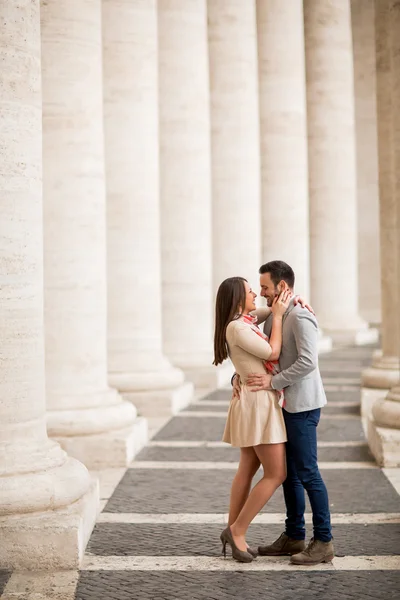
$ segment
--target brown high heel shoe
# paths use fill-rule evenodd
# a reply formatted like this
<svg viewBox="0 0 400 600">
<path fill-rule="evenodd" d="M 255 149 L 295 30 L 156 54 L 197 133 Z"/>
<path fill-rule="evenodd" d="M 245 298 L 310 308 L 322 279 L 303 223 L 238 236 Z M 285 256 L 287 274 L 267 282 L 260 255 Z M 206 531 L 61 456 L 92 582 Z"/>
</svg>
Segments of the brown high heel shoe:
<svg viewBox="0 0 400 600">
<path fill-rule="evenodd" d="M 253 559 L 255 559 L 257 558 L 259 554 L 257 549 L 254 549 L 250 547 L 247 547 L 247 552 L 253 556 Z"/>
<path fill-rule="evenodd" d="M 220 538 L 223 545 L 222 551 L 226 559 L 226 546 L 228 543 L 231 547 L 232 553 L 232 557 L 239 562 L 245 563 L 249 563 L 253 561 L 253 557 L 251 553 L 238 549 L 233 539 L 231 531 L 229 525 L 221 534 Z"/>
</svg>

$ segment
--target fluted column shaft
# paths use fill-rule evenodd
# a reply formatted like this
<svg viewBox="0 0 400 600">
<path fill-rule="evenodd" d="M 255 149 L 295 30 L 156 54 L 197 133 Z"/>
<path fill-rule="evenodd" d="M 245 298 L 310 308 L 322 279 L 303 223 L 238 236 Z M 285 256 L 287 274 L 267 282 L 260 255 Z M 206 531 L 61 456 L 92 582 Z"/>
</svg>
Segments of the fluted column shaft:
<svg viewBox="0 0 400 600">
<path fill-rule="evenodd" d="M 275 259 L 285 260 L 293 267 L 296 275 L 296 291 L 309 297 L 309 213 L 308 190 L 307 136 L 304 45 L 303 0 L 293 0 L 289 3 L 278 0 L 257 0 L 257 11 L 259 78 L 261 156 L 262 170 L 262 262 Z"/>
<path fill-rule="evenodd" d="M 260 160 L 257 48 L 256 13 L 255 3 L 238 0 L 208 0 L 208 22 L 211 104 L 212 156 L 213 214 L 213 283 L 215 290 L 226 277 L 241 276 L 248 278 L 252 285 L 257 285 L 259 267 L 261 263 Z"/>
<path fill-rule="evenodd" d="M 157 24 L 156 2 L 145 0 L 103 0 L 103 11 L 105 143 L 107 202 L 108 252 L 108 349 L 110 382 L 123 392 L 133 392 L 168 389 L 181 384 L 184 378 L 182 371 L 173 368 L 162 352 L 161 290 L 159 188 Z"/>
<path fill-rule="evenodd" d="M 393 2 L 385 0 L 376 4 L 377 12 L 376 22 L 377 32 L 377 100 L 378 122 L 379 184 L 380 206 L 381 271 L 382 305 L 382 346 L 383 356 L 390 357 L 398 357 L 400 350 L 400 336 L 399 290 L 392 279 L 398 268 L 398 235 L 399 219 L 396 193 L 395 133 L 394 129 L 396 105 L 393 94 L 393 40 L 390 35 L 391 20 L 394 16 L 391 7 Z"/>
<path fill-rule="evenodd" d="M 127 428 L 131 427 L 137 412 L 130 403 L 121 401 L 115 390 L 108 387 L 107 377 L 106 284 L 106 216 L 103 143 L 101 0 L 87 0 L 84 4 L 61 0 L 48 0 L 42 7 L 43 100 L 45 289 L 46 358 L 46 377 L 48 404 L 48 426 L 50 435 L 57 438 L 72 453 L 93 466 L 123 464 L 130 459 L 132 453 Z"/>
<path fill-rule="evenodd" d="M 60 567 L 60 552 L 55 548 L 52 557 L 44 551 L 43 540 L 54 527 L 62 509 L 76 502 L 88 491 L 90 484 L 89 474 L 82 464 L 67 456 L 60 446 L 47 439 L 45 413 L 44 338 L 43 311 L 42 167 L 40 41 L 39 0 L 19 3 L 16 8 L 10 3 L 0 3 L 0 58 L 3 70 L 0 85 L 0 136 L 2 141 L 0 155 L 1 186 L 0 201 L 1 223 L 0 248 L 0 318 L 1 322 L 0 343 L 0 564 L 5 568 L 45 568 L 52 562 Z M 58 520 L 58 539 L 61 545 L 67 541 Z M 66 544 L 64 564 L 68 564 L 70 544 Z M 85 524 L 90 530 L 95 520 L 96 502 L 94 498 L 92 525 Z M 73 540 L 73 509 L 69 539 Z M 35 526 L 39 535 L 27 534 Z M 76 555 L 78 545 L 75 537 Z"/>
<path fill-rule="evenodd" d="M 361 317 L 370 323 L 381 323 L 381 290 L 379 285 L 371 285 L 371 280 L 379 280 L 380 270 L 378 165 L 376 87 L 375 18 L 374 0 L 351 0 L 352 31 L 353 39 L 356 141 L 357 173 L 358 253 L 359 309 Z"/>
<path fill-rule="evenodd" d="M 311 291 L 312 301 L 322 327 L 339 341 L 362 343 L 371 339 L 365 324 L 358 315 L 357 216 L 353 69 L 350 6 L 349 0 L 304 0 L 305 22 L 307 98 L 311 232 Z"/>
<path fill-rule="evenodd" d="M 380 221 L 381 288 L 382 294 L 382 324 L 381 328 L 382 354 L 374 357 L 372 367 L 363 372 L 363 385 L 367 388 L 388 389 L 397 383 L 399 376 L 400 332 L 399 293 L 394 276 L 398 268 L 398 235 L 399 219 L 396 192 L 396 180 L 394 122 L 396 108 L 393 95 L 393 42 L 390 35 L 391 20 L 393 15 L 391 0 L 376 3 L 376 49 L 378 137 Z M 366 397 L 369 392 L 362 393 Z"/>
<path fill-rule="evenodd" d="M 392 224 L 385 233 L 392 244 L 392 254 L 390 258 L 393 269 L 390 286 L 388 277 L 386 281 L 388 287 L 383 287 L 383 321 L 390 316 L 385 314 L 386 300 L 385 296 L 394 292 L 400 299 L 400 235 L 398 226 L 400 215 L 400 183 L 398 175 L 400 166 L 400 4 L 395 0 L 385 0 L 376 3 L 377 17 L 377 65 L 378 79 L 379 151 L 379 161 L 381 184 L 380 189 L 382 205 L 381 215 L 385 223 L 388 217 L 384 212 L 385 208 L 390 211 L 393 219 L 397 218 L 397 228 Z M 368 426 L 368 442 L 375 457 L 380 465 L 389 467 L 400 466 L 400 384 L 398 380 L 384 399 L 380 398 L 373 404 Z M 397 351 L 400 352 L 400 323 L 394 312 L 389 315 L 393 317 L 392 328 L 397 328 Z M 389 256 L 383 239 L 382 254 Z M 382 165 L 384 157 L 390 162 Z M 394 342 L 394 334 L 390 341 Z M 390 350 L 395 351 L 394 345 Z"/>
<path fill-rule="evenodd" d="M 158 5 L 159 51 L 161 214 L 162 289 L 164 350 L 173 363 L 182 368 L 193 378 L 197 369 L 210 369 L 212 360 L 211 222 L 210 128 L 209 115 L 209 88 L 207 54 L 207 20 L 205 0 L 159 0 Z"/>
</svg>

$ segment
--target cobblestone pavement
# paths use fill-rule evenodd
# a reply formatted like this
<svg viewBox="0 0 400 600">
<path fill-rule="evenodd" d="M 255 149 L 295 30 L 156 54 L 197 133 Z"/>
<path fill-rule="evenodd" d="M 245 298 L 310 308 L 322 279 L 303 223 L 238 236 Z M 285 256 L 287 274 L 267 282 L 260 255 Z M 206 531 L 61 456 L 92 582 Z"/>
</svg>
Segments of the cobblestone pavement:
<svg viewBox="0 0 400 600">
<path fill-rule="evenodd" d="M 11 575 L 11 573 L 7 571 L 0 571 L 0 595 L 1 595 Z"/>
<path fill-rule="evenodd" d="M 38 586 L 25 580 L 25 594 L 19 595 L 14 590 L 24 590 L 16 575 L 0 574 L 0 592 L 5 585 L 4 600 L 74 600 L 249 600 L 256 599 L 303 600 L 310 599 L 341 600 L 400 599 L 400 515 L 399 470 L 381 470 L 376 466 L 366 444 L 360 417 L 360 371 L 370 364 L 372 348 L 341 349 L 320 357 L 320 365 L 328 397 L 319 428 L 319 462 L 329 493 L 337 558 L 330 564 L 317 566 L 311 569 L 290 566 L 288 558 L 271 559 L 261 556 L 249 566 L 222 559 L 219 535 L 226 521 L 230 486 L 239 452 L 220 442 L 231 390 L 219 390 L 208 394 L 167 423 L 137 457 L 129 470 L 106 474 L 108 493 L 103 493 L 104 509 L 92 534 L 81 573 L 64 574 L 63 585 L 57 586 L 57 576 L 43 594 L 43 581 L 39 593 L 26 595 L 27 588 Z M 249 529 L 248 541 L 254 546 L 276 538 L 283 531 L 284 507 L 282 491 L 278 491 Z"/>
</svg>

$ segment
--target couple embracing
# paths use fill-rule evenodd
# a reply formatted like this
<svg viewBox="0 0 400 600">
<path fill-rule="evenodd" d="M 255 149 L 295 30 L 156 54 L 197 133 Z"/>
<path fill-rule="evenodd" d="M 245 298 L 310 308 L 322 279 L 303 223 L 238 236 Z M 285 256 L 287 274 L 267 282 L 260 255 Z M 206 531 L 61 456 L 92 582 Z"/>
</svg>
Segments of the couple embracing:
<svg viewBox="0 0 400 600">
<path fill-rule="evenodd" d="M 331 530 L 328 494 L 318 468 L 317 457 L 317 427 L 326 398 L 318 366 L 318 325 L 311 308 L 293 294 L 295 278 L 292 268 L 282 261 L 272 261 L 260 267 L 261 296 L 266 297 L 268 308 L 255 309 L 256 296 L 245 279 L 238 277 L 229 278 L 220 285 L 216 301 L 216 318 L 214 344 L 214 364 L 218 365 L 229 356 L 237 372 L 232 381 L 234 388 L 223 439 L 235 447 L 240 447 L 240 458 L 238 470 L 232 483 L 228 527 L 221 533 L 224 555 L 227 543 L 232 548 L 232 557 L 241 562 L 252 562 L 257 555 L 272 556 L 290 555 L 292 563 L 298 565 L 313 565 L 332 560 L 334 553 Z M 253 549 L 246 544 L 246 533 L 249 525 L 282 483 L 286 507 L 285 532 L 273 543 Z M 305 490 L 308 494 L 313 516 L 313 536 L 307 547 L 305 541 Z M 251 483 L 261 464 L 263 468 L 263 477 L 251 490 Z M 264 322 L 263 331 L 257 326 Z"/>
</svg>

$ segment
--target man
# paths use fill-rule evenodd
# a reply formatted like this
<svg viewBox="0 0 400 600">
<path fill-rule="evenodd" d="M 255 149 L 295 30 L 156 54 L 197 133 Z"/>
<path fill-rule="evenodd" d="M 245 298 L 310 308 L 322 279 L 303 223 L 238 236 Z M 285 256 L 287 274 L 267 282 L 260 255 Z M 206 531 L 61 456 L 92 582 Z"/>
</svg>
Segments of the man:
<svg viewBox="0 0 400 600">
<path fill-rule="evenodd" d="M 285 523 L 285 532 L 274 542 L 270 545 L 259 547 L 259 554 L 269 556 L 291 555 L 291 563 L 298 565 L 313 565 L 332 560 L 334 553 L 331 530 L 329 504 L 327 490 L 319 471 L 317 461 L 317 437 L 316 430 L 320 417 L 321 408 L 326 404 L 326 398 L 318 366 L 318 326 L 315 315 L 295 304 L 293 298 L 283 318 L 283 342 L 279 361 L 280 373 L 274 376 L 267 374 L 250 376 L 246 383 L 256 391 L 271 389 L 284 390 L 285 402 L 283 410 L 288 440 L 286 448 L 287 458 L 287 478 L 283 486 L 287 517 Z M 265 297 L 269 306 L 280 292 L 288 288 L 293 292 L 295 280 L 295 276 L 291 267 L 283 261 L 272 261 L 261 266 L 259 270 L 260 276 L 261 296 Z M 304 488 L 307 492 L 312 509 L 314 535 L 307 547 L 305 543 L 305 501 Z M 269 336 L 271 332 L 272 318 L 268 317 L 264 325 L 264 333 Z M 237 390 L 238 382 L 235 378 L 234 386 Z"/>
</svg>

